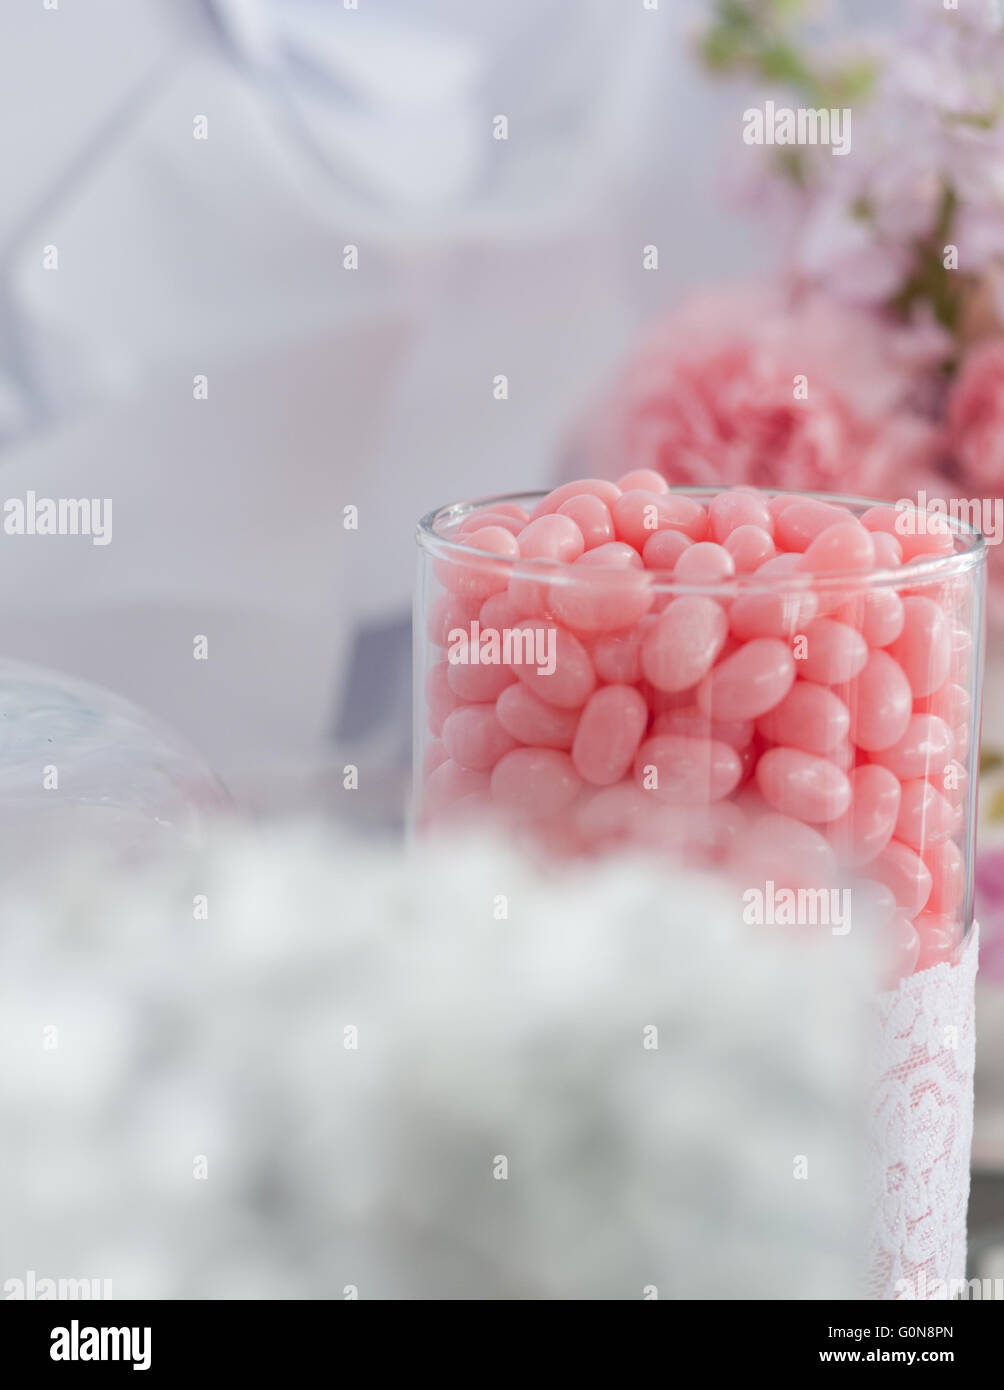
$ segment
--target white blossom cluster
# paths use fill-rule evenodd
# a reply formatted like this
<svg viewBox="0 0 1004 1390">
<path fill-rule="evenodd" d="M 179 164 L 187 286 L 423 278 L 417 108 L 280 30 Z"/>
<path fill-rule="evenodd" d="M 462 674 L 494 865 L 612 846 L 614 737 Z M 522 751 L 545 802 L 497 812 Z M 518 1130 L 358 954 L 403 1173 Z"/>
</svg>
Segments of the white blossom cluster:
<svg viewBox="0 0 1004 1390">
<path fill-rule="evenodd" d="M 0 1287 L 27 1277 L 111 1279 L 115 1297 L 512 1298 L 820 1297 L 852 1295 L 860 1268 L 860 1003 L 868 983 L 853 940 L 823 933 L 793 945 L 749 929 L 721 884 L 641 860 L 544 870 L 488 843 L 445 844 L 413 850 L 333 839 L 312 827 L 223 830 L 207 848 L 159 864 L 112 870 L 96 861 L 55 864 L 47 881 L 10 882 L 0 907 Z"/>
</svg>

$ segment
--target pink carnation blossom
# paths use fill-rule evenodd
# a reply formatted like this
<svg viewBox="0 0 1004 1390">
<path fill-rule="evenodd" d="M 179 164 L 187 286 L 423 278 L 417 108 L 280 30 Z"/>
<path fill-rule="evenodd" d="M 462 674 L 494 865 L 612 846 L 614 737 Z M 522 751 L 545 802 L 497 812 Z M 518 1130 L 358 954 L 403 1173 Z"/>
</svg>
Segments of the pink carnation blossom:
<svg viewBox="0 0 1004 1390">
<path fill-rule="evenodd" d="M 911 333 L 872 313 L 836 304 L 820 294 L 793 298 L 780 287 L 741 287 L 698 295 L 656 329 L 628 365 L 616 390 L 591 421 L 589 442 L 596 466 L 615 476 L 634 467 L 655 467 L 673 484 L 726 485 L 741 483 L 793 490 L 813 490 L 893 497 L 916 489 L 934 469 L 939 431 L 911 406 L 912 397 L 925 373 L 945 350 L 944 336 L 929 324 Z M 804 399 L 796 380 L 805 377 Z"/>
<path fill-rule="evenodd" d="M 976 347 L 966 360 L 949 396 L 947 411 L 951 449 L 964 484 L 980 493 L 1004 494 L 1004 340 L 994 338 Z"/>
<path fill-rule="evenodd" d="M 957 475 L 951 489 L 968 498 L 998 498 L 1004 495 L 1004 339 L 991 339 L 974 348 L 965 361 L 947 401 L 948 444 Z M 1004 633 L 1004 547 L 991 545 L 988 549 L 988 619 L 997 631 Z"/>
</svg>

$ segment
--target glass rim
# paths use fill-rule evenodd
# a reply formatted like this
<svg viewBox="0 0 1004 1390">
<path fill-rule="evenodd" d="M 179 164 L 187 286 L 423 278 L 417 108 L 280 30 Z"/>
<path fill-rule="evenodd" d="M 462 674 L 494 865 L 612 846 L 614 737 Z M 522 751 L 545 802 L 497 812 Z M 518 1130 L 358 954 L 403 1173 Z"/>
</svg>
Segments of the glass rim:
<svg viewBox="0 0 1004 1390">
<path fill-rule="evenodd" d="M 474 548 L 443 535 L 436 529 L 445 519 L 456 523 L 479 510 L 488 510 L 493 503 L 524 503 L 542 500 L 552 489 L 529 489 L 445 504 L 425 514 L 416 525 L 416 540 L 420 550 L 439 558 L 462 562 L 476 556 L 486 569 L 515 576 L 573 584 L 594 584 L 613 573 L 643 573 L 649 576 L 651 590 L 662 593 L 732 596 L 740 592 L 773 592 L 813 588 L 840 589 L 900 588 L 950 578 L 974 570 L 986 563 L 987 545 L 982 533 L 952 517 L 915 506 L 915 515 L 941 515 L 953 535 L 967 547 L 950 555 L 914 559 L 896 566 L 861 572 L 835 570 L 762 576 L 753 572 L 710 583 L 680 583 L 669 570 L 623 571 L 615 567 L 578 568 L 557 560 L 510 558 Z M 777 488 L 757 489 L 767 497 L 786 496 L 864 509 L 897 506 L 891 501 L 845 494 Z M 733 490 L 724 485 L 670 486 L 669 493 L 703 499 Z"/>
</svg>

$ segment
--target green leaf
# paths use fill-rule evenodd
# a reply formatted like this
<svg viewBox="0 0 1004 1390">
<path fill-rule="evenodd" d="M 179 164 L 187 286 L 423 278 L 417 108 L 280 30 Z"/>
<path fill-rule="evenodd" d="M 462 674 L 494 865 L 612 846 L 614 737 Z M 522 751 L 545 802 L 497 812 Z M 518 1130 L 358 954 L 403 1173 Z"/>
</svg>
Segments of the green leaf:
<svg viewBox="0 0 1004 1390">
<path fill-rule="evenodd" d="M 816 78 L 798 52 L 789 44 L 775 41 L 760 48 L 759 65 L 762 76 L 768 81 L 781 83 L 807 91 L 815 91 L 818 85 Z"/>
</svg>

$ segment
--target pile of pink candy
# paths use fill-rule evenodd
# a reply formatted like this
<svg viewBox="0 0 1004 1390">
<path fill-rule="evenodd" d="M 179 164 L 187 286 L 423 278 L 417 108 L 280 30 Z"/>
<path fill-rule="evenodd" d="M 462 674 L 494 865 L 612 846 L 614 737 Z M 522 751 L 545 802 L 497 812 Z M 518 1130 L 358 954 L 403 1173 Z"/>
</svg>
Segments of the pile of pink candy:
<svg viewBox="0 0 1004 1390">
<path fill-rule="evenodd" d="M 972 581 L 968 573 L 911 579 L 911 566 L 957 550 L 952 532 L 936 525 L 902 532 L 902 513 L 887 505 L 855 513 L 837 503 L 736 487 L 703 500 L 670 490 L 661 475 L 642 469 L 613 482 L 591 478 L 559 486 L 532 509 L 501 501 L 463 516 L 433 566 L 439 595 L 428 610 L 427 742 L 420 805 L 425 825 L 490 811 L 555 852 L 590 853 L 623 846 L 670 851 L 733 871 L 741 882 L 799 889 L 847 881 L 848 872 L 889 934 L 900 975 L 953 958 L 962 936 L 967 877 L 973 647 Z M 891 581 L 866 579 L 875 570 L 903 572 Z"/>
</svg>

